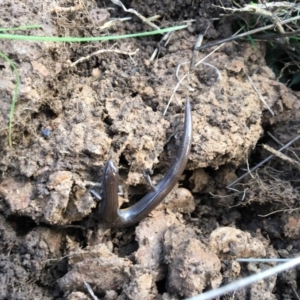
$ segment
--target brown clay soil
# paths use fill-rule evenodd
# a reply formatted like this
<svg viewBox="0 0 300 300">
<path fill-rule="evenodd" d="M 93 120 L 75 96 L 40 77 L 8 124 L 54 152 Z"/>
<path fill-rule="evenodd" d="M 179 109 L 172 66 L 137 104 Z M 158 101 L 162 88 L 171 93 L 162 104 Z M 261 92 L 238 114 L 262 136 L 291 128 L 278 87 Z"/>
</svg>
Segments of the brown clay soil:
<svg viewBox="0 0 300 300">
<path fill-rule="evenodd" d="M 157 58 L 151 61 L 150 57 L 161 39 L 160 35 L 106 42 L 80 43 L 47 43 L 1 40 L 0 50 L 17 64 L 21 80 L 20 91 L 14 115 L 12 131 L 12 146 L 8 146 L 8 119 L 15 83 L 14 74 L 7 61 L 1 60 L 0 67 L 0 299 L 92 299 L 83 282 L 87 282 L 99 299 L 183 299 L 268 268 L 273 264 L 244 264 L 236 262 L 235 258 L 262 257 L 295 257 L 300 253 L 299 169 L 276 158 L 230 191 L 225 187 L 245 171 L 247 160 L 251 167 L 269 155 L 262 147 L 262 142 L 278 149 L 277 144 L 266 135 L 268 130 L 284 144 L 299 134 L 300 95 L 279 82 L 265 62 L 265 43 L 257 43 L 255 48 L 248 41 L 224 44 L 202 64 L 191 69 L 187 78 L 177 91 L 164 117 L 163 113 L 178 82 L 176 69 L 180 78 L 188 72 L 191 60 L 196 62 L 205 57 L 212 49 L 193 54 L 193 48 L 198 34 L 205 32 L 205 42 L 230 37 L 232 18 L 219 18 L 221 11 L 212 5 L 215 1 L 137 1 L 124 1 L 125 6 L 136 10 L 146 17 L 160 15 L 156 22 L 159 27 L 166 27 L 190 19 L 188 29 L 174 32 L 167 45 L 162 44 Z M 44 28 L 22 32 L 29 35 L 82 37 L 140 32 L 152 29 L 138 18 L 108 1 L 9 1 L 1 0 L 1 28 L 32 24 L 42 24 Z M 102 169 L 111 157 L 118 166 L 125 199 L 138 200 L 149 190 L 142 174 L 145 169 L 153 170 L 152 179 L 155 184 L 160 180 L 174 157 L 180 141 L 185 100 L 188 95 L 191 99 L 193 123 L 193 144 L 187 167 L 178 184 L 163 203 L 145 219 L 135 226 L 119 229 L 105 229 L 99 215 Z M 233 299 L 293 299 L 300 290 L 297 269 L 275 276 L 236 293 Z M 254 84 L 274 112 L 273 117 L 259 99 L 245 74 L 250 76 Z M 126 17 L 132 18 L 104 30 L 98 27 L 107 21 Z M 94 56 L 88 56 L 99 49 L 114 49 L 122 52 L 107 52 Z M 294 152 L 285 152 L 296 160 L 300 143 L 293 145 Z M 78 60 L 85 57 L 84 61 L 71 65 Z"/>
</svg>

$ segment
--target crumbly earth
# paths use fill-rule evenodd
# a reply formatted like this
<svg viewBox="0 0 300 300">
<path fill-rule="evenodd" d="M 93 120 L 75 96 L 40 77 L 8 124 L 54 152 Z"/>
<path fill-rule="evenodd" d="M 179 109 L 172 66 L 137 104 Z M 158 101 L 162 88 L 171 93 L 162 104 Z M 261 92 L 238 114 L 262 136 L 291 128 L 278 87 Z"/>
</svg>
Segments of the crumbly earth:
<svg viewBox="0 0 300 300">
<path fill-rule="evenodd" d="M 299 198 L 299 169 L 279 160 L 273 162 L 231 192 L 224 187 L 239 176 L 239 167 L 246 162 L 255 163 L 270 155 L 257 146 L 261 142 L 276 146 L 265 134 L 269 130 L 284 144 L 299 134 L 299 93 L 291 90 L 277 80 L 265 62 L 265 45 L 258 42 L 254 48 L 249 42 L 227 43 L 215 51 L 202 63 L 196 64 L 209 54 L 212 49 L 197 53 L 193 49 L 197 36 L 205 32 L 205 42 L 231 36 L 231 18 L 212 20 L 220 16 L 221 10 L 213 6 L 215 1 L 124 1 L 125 7 L 135 9 L 147 18 L 160 15 L 155 24 L 163 28 L 188 19 L 188 29 L 174 32 L 167 44 L 160 43 L 161 35 L 91 43 L 65 43 L 0 40 L 0 50 L 16 64 L 20 78 L 19 94 L 13 117 L 11 142 L 9 147 L 7 125 L 16 83 L 14 71 L 6 60 L 1 59 L 0 70 L 0 299 L 91 299 L 86 283 L 97 297 L 106 299 L 179 299 L 192 296 L 270 267 L 265 264 L 239 264 L 234 260 L 239 257 L 294 257 L 299 255 L 300 215 L 296 209 Z M 13 32 L 26 35 L 87 37 L 105 35 L 116 35 L 153 30 L 139 18 L 109 1 L 16 1 L 1 2 L 1 27 L 15 27 L 32 24 L 41 24 L 42 28 Z M 155 185 L 166 172 L 180 142 L 185 100 L 187 96 L 191 99 L 193 126 L 193 145 L 186 170 L 177 186 L 157 209 L 138 225 L 123 229 L 104 229 L 99 214 L 102 170 L 108 159 L 113 159 L 119 169 L 125 202 L 131 202 L 141 198 L 148 190 L 143 174 L 143 170 L 153 170 L 152 179 Z M 265 299 L 291 299 L 299 290 L 296 269 L 287 274 L 275 276 L 234 294 L 236 299 L 257 299 L 263 294 Z M 253 84 L 274 112 L 273 117 L 260 100 L 247 76 L 251 77 Z M 132 17 L 107 28 L 101 27 L 114 19 Z M 157 47 L 160 52 L 155 59 L 150 58 Z M 99 50 L 108 50 L 96 55 L 91 54 Z"/>
</svg>

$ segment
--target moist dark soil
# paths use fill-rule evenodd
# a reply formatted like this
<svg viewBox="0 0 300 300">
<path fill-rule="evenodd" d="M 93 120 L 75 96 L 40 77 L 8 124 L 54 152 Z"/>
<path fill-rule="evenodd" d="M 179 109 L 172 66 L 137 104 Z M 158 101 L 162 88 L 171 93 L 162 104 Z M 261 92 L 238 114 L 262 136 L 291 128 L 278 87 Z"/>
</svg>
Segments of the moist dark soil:
<svg viewBox="0 0 300 300">
<path fill-rule="evenodd" d="M 134 9 L 147 18 L 159 16 L 151 22 L 163 29 L 187 21 L 188 28 L 174 32 L 166 43 L 160 35 L 93 43 L 61 43 L 0 40 L 0 51 L 16 63 L 21 81 L 12 124 L 12 145 L 8 144 L 8 118 L 16 83 L 15 75 L 8 62 L 2 59 L 0 63 L 0 286 L 0 299 L 92 299 L 86 283 L 99 299 L 181 299 L 193 296 L 271 267 L 272 263 L 238 263 L 235 258 L 290 258 L 300 255 L 299 166 L 276 157 L 230 189 L 225 188 L 244 172 L 271 154 L 261 147 L 264 143 L 276 149 L 299 135 L 299 94 L 279 82 L 265 60 L 266 45 L 261 41 L 251 45 L 247 40 L 228 43 L 199 52 L 192 51 L 198 36 L 203 33 L 205 43 L 231 36 L 234 16 L 224 17 L 218 1 L 123 1 L 126 8 Z M 155 30 L 135 15 L 108 1 L 16 1 L 5 1 L 1 5 L 1 28 L 41 23 L 43 28 L 13 32 L 26 35 L 87 37 L 105 35 L 116 35 Z M 129 205 L 150 191 L 142 172 L 151 169 L 153 185 L 161 180 L 175 156 L 182 134 L 185 101 L 188 96 L 191 100 L 193 124 L 193 143 L 186 170 L 169 196 L 144 220 L 129 228 L 107 228 L 101 221 L 101 176 L 106 162 L 111 158 L 118 167 L 123 191 L 121 200 Z M 234 294 L 234 299 L 293 299 L 300 291 L 297 268 L 281 275 L 271 277 Z M 300 144 L 296 142 L 284 153 L 299 164 Z M 273 112 L 273 116 L 260 99 L 253 84 Z M 210 53 L 204 62 L 196 64 Z M 223 2 L 224 7 L 231 4 L 227 1 Z M 158 55 L 151 57 L 156 48 Z M 113 25 L 106 27 L 113 20 Z"/>
</svg>

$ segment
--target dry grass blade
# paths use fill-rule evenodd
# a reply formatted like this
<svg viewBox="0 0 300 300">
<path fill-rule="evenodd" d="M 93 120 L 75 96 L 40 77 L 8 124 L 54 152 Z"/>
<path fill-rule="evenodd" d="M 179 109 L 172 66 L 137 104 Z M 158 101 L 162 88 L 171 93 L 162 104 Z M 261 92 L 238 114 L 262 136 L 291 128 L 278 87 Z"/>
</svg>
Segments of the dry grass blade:
<svg viewBox="0 0 300 300">
<path fill-rule="evenodd" d="M 271 155 L 269 156 L 254 167 L 244 174 L 238 178 L 234 181 L 229 184 L 226 188 L 230 188 L 236 184 L 248 175 L 267 162 L 275 156 L 273 155 Z M 299 135 L 296 137 L 288 143 L 282 147 L 278 150 L 279 152 L 282 151 L 288 147 L 300 138 L 300 135 Z"/>
<path fill-rule="evenodd" d="M 264 215 L 258 214 L 259 217 L 265 218 L 270 216 L 274 214 L 280 213 L 284 213 L 286 212 L 290 214 L 291 213 L 295 211 L 299 211 L 300 208 L 295 208 L 297 209 L 282 209 L 270 212 L 270 213 Z"/>
<path fill-rule="evenodd" d="M 236 261 L 239 262 L 244 262 L 248 263 L 257 262 L 278 262 L 280 263 L 292 260 L 292 258 L 237 258 Z"/>
<path fill-rule="evenodd" d="M 184 80 L 189 74 L 190 73 L 186 73 L 180 80 L 176 85 L 176 86 L 173 91 L 169 101 L 164 111 L 163 116 L 165 116 L 170 104 L 172 101 L 173 97 L 174 97 L 176 92 Z"/>
<path fill-rule="evenodd" d="M 266 150 L 273 154 L 275 156 L 293 165 L 300 170 L 300 162 L 297 161 L 292 159 L 284 154 L 267 145 L 263 144 L 262 147 Z"/>
<path fill-rule="evenodd" d="M 258 97 L 263 104 L 264 104 L 271 114 L 273 116 L 275 115 L 273 111 L 270 107 L 266 102 L 263 97 L 254 84 L 250 76 L 246 73 L 245 73 L 252 87 L 256 93 L 257 93 Z"/>
<path fill-rule="evenodd" d="M 225 39 L 211 43 L 206 44 L 200 47 L 196 48 L 197 51 L 201 50 L 206 49 L 211 47 L 241 38 L 243 38 L 247 36 L 270 29 L 274 28 L 277 25 L 273 24 L 271 24 L 265 26 L 248 31 L 244 33 L 238 34 L 240 35 L 235 35 Z M 282 25 L 290 23 L 295 21 L 300 20 L 300 16 L 295 16 L 297 17 L 293 17 L 286 20 L 280 21 L 279 24 Z"/>
<path fill-rule="evenodd" d="M 219 288 L 202 294 L 194 297 L 189 298 L 186 300 L 208 300 L 213 299 L 242 288 L 269 277 L 285 271 L 294 267 L 300 264 L 300 256 L 285 263 L 276 266 L 264 271 L 239 280 L 233 282 L 229 284 Z"/>
<path fill-rule="evenodd" d="M 135 10 L 133 9 L 126 9 L 126 8 L 120 0 L 112 0 L 110 1 L 117 5 L 123 8 L 124 11 L 130 13 L 134 14 L 138 17 L 144 22 L 150 26 L 158 30 L 160 29 L 159 27 L 150 21 Z"/>
<path fill-rule="evenodd" d="M 269 137 L 270 136 L 278 145 L 283 146 L 285 145 L 280 141 L 273 135 L 268 131 L 267 133 Z M 291 149 L 288 149 L 295 157 L 299 162 L 300 160 L 299 156 L 295 153 L 296 152 Z"/>
<path fill-rule="evenodd" d="M 291 32 L 279 33 L 271 33 L 259 35 L 254 35 L 253 38 L 262 40 L 266 40 L 275 39 L 283 37 L 295 36 L 299 35 L 300 31 L 300 29 L 298 29 Z"/>
<path fill-rule="evenodd" d="M 227 8 L 219 6 L 216 6 L 223 9 L 224 10 L 228 10 L 241 13 L 248 12 L 256 15 L 261 16 L 269 17 L 272 21 L 277 29 L 279 33 L 284 34 L 285 32 L 283 27 L 278 16 L 274 12 L 274 3 L 272 2 L 267 5 L 264 3 L 263 5 L 255 4 L 246 5 L 242 8 Z M 294 9 L 295 5 L 294 4 L 288 5 L 285 3 L 280 2 L 276 4 L 277 10 L 277 12 L 282 11 L 286 12 L 288 8 L 289 9 Z M 288 43 L 288 39 L 286 39 L 285 42 Z M 271 10 L 273 11 L 268 11 Z"/>
<path fill-rule="evenodd" d="M 156 58 L 154 57 L 158 57 L 160 53 L 160 50 L 162 45 L 166 46 L 170 40 L 173 33 L 173 31 L 169 31 L 171 32 L 166 33 L 162 38 L 158 44 L 158 45 L 157 49 L 156 47 L 152 55 L 151 56 L 150 61 L 152 61 Z"/>
<path fill-rule="evenodd" d="M 130 56 L 135 55 L 136 55 L 139 50 L 140 49 L 137 49 L 133 52 L 129 52 L 123 51 L 116 49 L 102 49 L 92 53 L 85 57 L 82 57 L 76 61 L 69 65 L 71 66 L 68 67 L 73 67 L 80 63 L 88 60 L 92 57 L 100 54 L 107 53 L 116 53 Z"/>
<path fill-rule="evenodd" d="M 94 293 L 90 285 L 85 281 L 84 280 L 84 284 L 89 293 L 93 300 L 99 300 L 99 299 Z"/>
<path fill-rule="evenodd" d="M 102 26 L 98 27 L 98 29 L 103 30 L 111 27 L 115 25 L 123 22 L 128 21 L 132 19 L 131 17 L 124 17 L 126 18 L 122 18 L 114 19 L 110 20 L 104 23 Z"/>
</svg>

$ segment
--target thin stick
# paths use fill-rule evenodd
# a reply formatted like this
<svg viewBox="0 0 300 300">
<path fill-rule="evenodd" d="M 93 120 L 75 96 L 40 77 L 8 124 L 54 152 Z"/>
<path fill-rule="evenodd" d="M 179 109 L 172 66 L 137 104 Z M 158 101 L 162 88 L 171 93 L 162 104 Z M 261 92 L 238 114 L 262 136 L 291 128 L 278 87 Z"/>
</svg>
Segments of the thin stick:
<svg viewBox="0 0 300 300">
<path fill-rule="evenodd" d="M 254 84 L 250 76 L 246 73 L 245 74 L 247 77 L 252 87 L 257 94 L 259 99 L 260 99 L 263 104 L 264 104 L 271 114 L 273 116 L 275 115 L 271 108 L 270 107 L 266 102 L 263 97 Z"/>
<path fill-rule="evenodd" d="M 191 61 L 190 59 L 190 69 L 192 69 L 194 63 L 195 57 L 197 57 L 199 53 L 197 53 L 199 52 L 195 49 L 201 46 L 202 44 L 204 35 L 206 33 L 207 29 L 206 29 L 204 33 L 204 34 L 199 34 L 197 38 L 193 49 Z"/>
<path fill-rule="evenodd" d="M 198 66 L 200 64 L 215 52 L 221 47 L 222 47 L 224 43 L 221 44 L 221 45 L 216 48 L 203 58 L 194 65 L 194 67 Z M 197 51 L 197 48 L 196 49 Z"/>
<path fill-rule="evenodd" d="M 268 131 L 267 133 L 278 145 L 283 146 L 284 144 L 280 141 L 273 135 L 272 136 L 271 132 Z"/>
<path fill-rule="evenodd" d="M 292 260 L 294 258 L 239 258 L 235 260 L 238 262 L 245 262 L 249 263 L 256 262 L 284 262 Z"/>
<path fill-rule="evenodd" d="M 215 42 L 206 44 L 201 46 L 201 47 L 196 48 L 197 51 L 201 50 L 214 46 L 221 44 L 237 39 L 253 34 L 259 32 L 270 29 L 276 26 L 275 24 L 271 24 L 260 28 L 254 29 L 244 33 L 238 35 L 232 36 L 228 38 Z M 299 20 L 300 18 L 300 16 L 298 16 L 279 22 L 278 23 L 282 25 L 285 24 L 295 21 Z"/>
<path fill-rule="evenodd" d="M 130 13 L 134 14 L 144 22 L 150 26 L 158 30 L 160 29 L 159 27 L 150 21 L 135 10 L 133 9 L 126 9 L 126 8 L 120 0 L 112 0 L 110 1 L 117 5 L 122 7 L 124 11 Z"/>
<path fill-rule="evenodd" d="M 90 296 L 91 296 L 93 300 L 99 300 L 99 299 L 94 293 L 90 285 L 84 280 L 84 284 L 86 288 L 90 294 Z"/>
<path fill-rule="evenodd" d="M 151 56 L 150 61 L 152 61 L 156 58 L 154 57 L 158 57 L 160 53 L 161 48 L 164 42 L 165 42 L 164 46 L 165 48 L 170 39 L 173 33 L 172 31 L 171 31 L 167 33 L 163 36 L 158 44 L 158 45 L 155 49 L 152 55 Z"/>
<path fill-rule="evenodd" d="M 281 146 L 285 145 L 280 141 L 273 135 L 268 131 L 267 133 L 275 142 Z M 288 149 L 296 158 L 299 162 L 300 160 L 300 159 L 296 153 L 291 149 Z"/>
<path fill-rule="evenodd" d="M 236 12 L 248 12 L 253 13 L 259 15 L 266 16 L 271 18 L 278 31 L 281 33 L 285 33 L 283 26 L 280 23 L 280 19 L 276 15 L 269 11 L 265 9 L 265 4 L 261 5 L 256 5 L 252 4 L 250 5 L 246 5 L 242 8 L 240 9 L 224 8 L 226 7 L 216 6 L 225 10 L 230 10 Z M 274 6 L 270 6 L 271 10 L 273 7 Z M 288 39 L 287 38 L 286 43 L 288 43 Z"/>
<path fill-rule="evenodd" d="M 137 49 L 133 52 L 128 52 L 115 49 L 102 49 L 87 55 L 89 56 L 82 57 L 76 61 L 71 64 L 70 63 L 70 67 L 74 67 L 75 66 L 79 63 L 89 60 L 91 57 L 104 53 L 116 53 L 130 56 L 135 55 L 136 55 L 139 50 L 140 49 Z"/>
<path fill-rule="evenodd" d="M 237 179 L 228 185 L 227 186 L 228 189 L 235 185 L 237 183 L 244 178 L 249 174 L 254 171 L 258 168 L 264 164 L 272 158 L 275 156 L 273 155 L 271 155 L 269 156 L 254 167 Z M 299 135 L 296 137 L 288 143 L 282 147 L 278 150 L 280 152 L 287 148 L 288 147 L 300 138 L 300 135 Z"/>
<path fill-rule="evenodd" d="M 176 69 L 176 73 L 175 74 L 178 81 L 180 81 L 179 74 L 179 73 L 181 66 L 186 64 L 190 64 L 189 60 L 188 62 L 184 62 L 179 64 L 178 65 Z M 183 87 L 184 86 L 191 92 L 192 92 L 196 90 L 187 84 L 182 83 Z"/>
<path fill-rule="evenodd" d="M 297 161 L 292 159 L 286 155 L 282 153 L 267 145 L 263 144 L 262 147 L 266 150 L 273 154 L 273 155 L 278 157 L 283 160 L 293 165 L 299 169 L 300 169 L 300 162 Z"/>
<path fill-rule="evenodd" d="M 239 280 L 233 282 L 218 289 L 209 291 L 197 296 L 186 299 L 187 300 L 206 300 L 213 299 L 228 293 L 233 292 L 237 290 L 245 287 L 259 281 L 269 277 L 285 271 L 294 267 L 300 264 L 300 256 L 285 263 L 276 266 L 264 271 Z"/>
<path fill-rule="evenodd" d="M 163 115 L 164 117 L 166 113 L 173 98 L 176 92 L 180 85 L 183 81 L 189 74 L 190 73 L 186 73 L 177 84 L 174 89 L 171 96 L 169 101 L 164 111 Z"/>
</svg>

